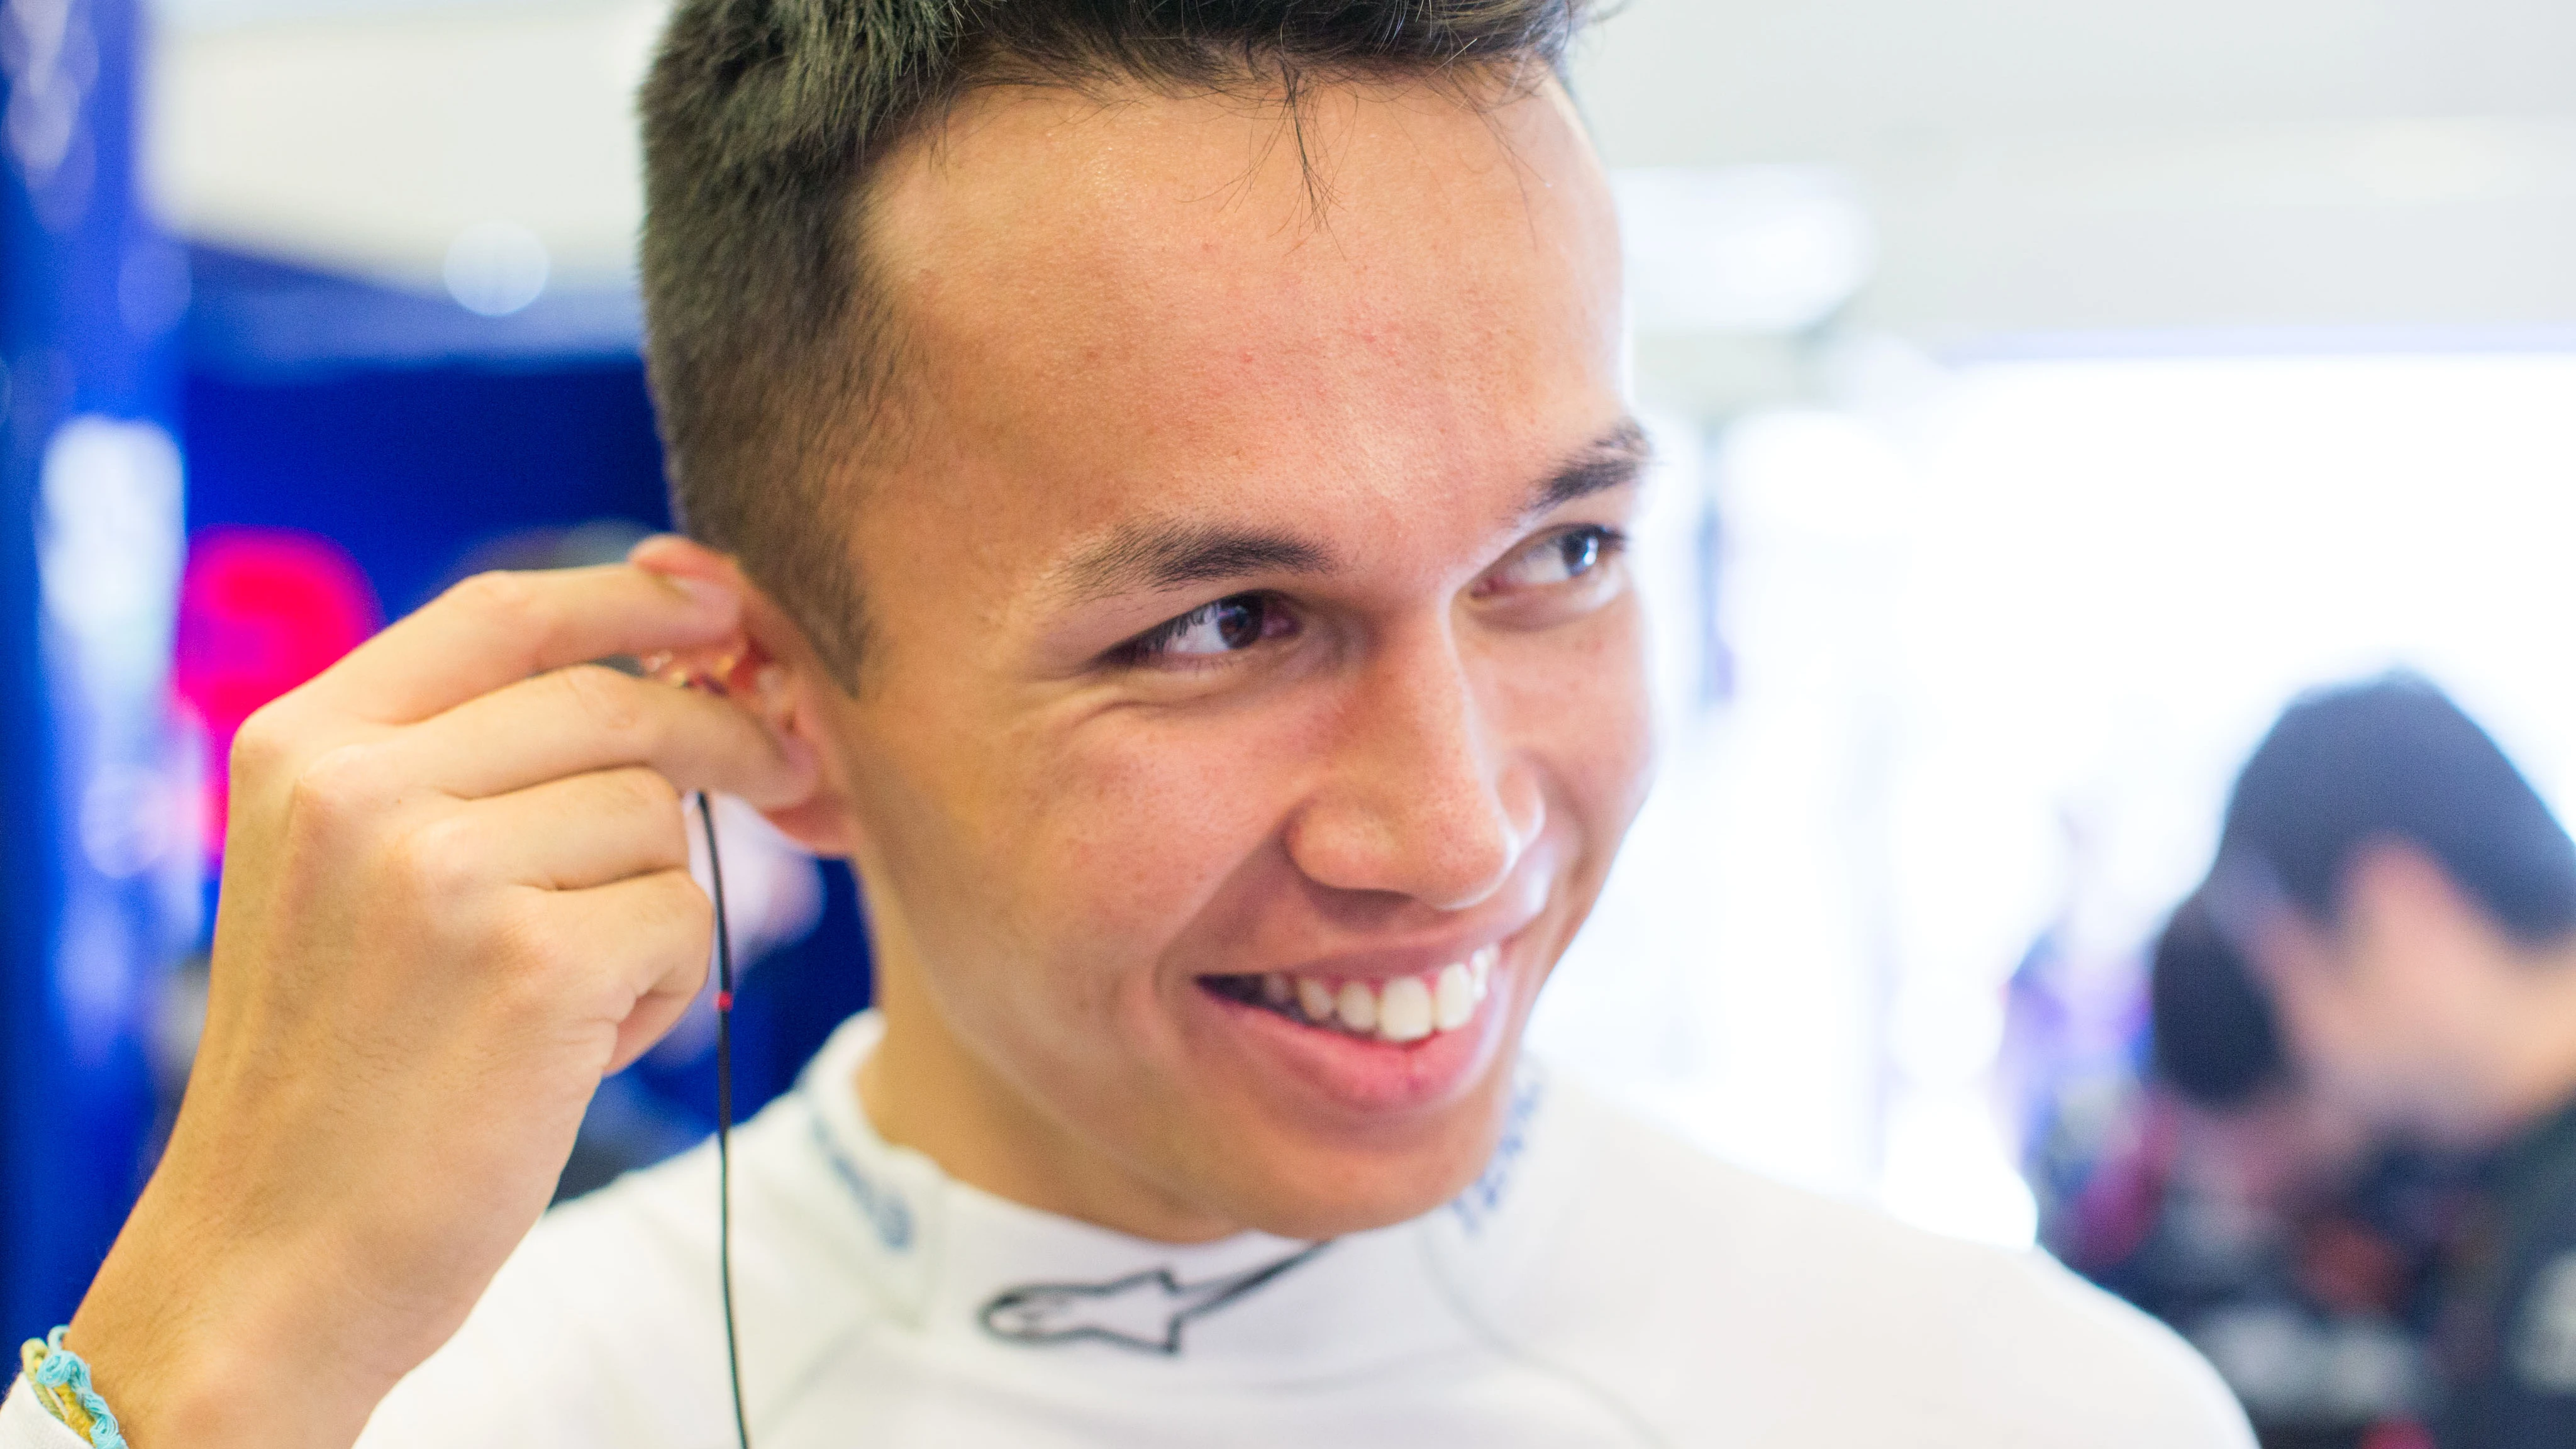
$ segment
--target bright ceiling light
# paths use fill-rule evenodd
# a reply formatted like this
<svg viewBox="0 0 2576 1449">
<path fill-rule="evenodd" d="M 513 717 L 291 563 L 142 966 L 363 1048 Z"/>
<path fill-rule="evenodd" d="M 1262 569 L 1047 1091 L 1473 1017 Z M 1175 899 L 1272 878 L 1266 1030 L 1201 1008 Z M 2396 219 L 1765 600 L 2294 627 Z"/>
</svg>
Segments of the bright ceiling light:
<svg viewBox="0 0 2576 1449">
<path fill-rule="evenodd" d="M 442 273 L 448 290 L 457 302 L 469 310 L 487 316 L 502 316 L 520 311 L 539 298 L 546 286 L 550 269 L 549 253 L 540 239 L 527 228 L 511 222 L 491 221 L 469 227 L 455 238 L 447 252 Z"/>
</svg>

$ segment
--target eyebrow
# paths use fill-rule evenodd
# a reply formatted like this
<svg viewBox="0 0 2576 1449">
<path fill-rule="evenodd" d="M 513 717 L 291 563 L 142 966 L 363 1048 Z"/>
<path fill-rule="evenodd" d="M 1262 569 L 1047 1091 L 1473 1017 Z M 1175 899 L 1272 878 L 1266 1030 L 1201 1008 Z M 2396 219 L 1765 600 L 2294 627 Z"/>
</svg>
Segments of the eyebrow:
<svg viewBox="0 0 2576 1449">
<path fill-rule="evenodd" d="M 1634 482 L 1653 460 L 1653 446 L 1643 426 L 1634 417 L 1626 417 L 1572 456 L 1536 489 L 1520 514 L 1523 520 L 1537 517 L 1566 504 Z"/>
<path fill-rule="evenodd" d="M 1258 574 L 1318 574 L 1330 571 L 1338 561 L 1327 548 L 1289 533 L 1167 522 L 1130 524 L 1075 556 L 1057 571 L 1057 586 L 1069 603 L 1081 604 L 1132 593 L 1155 593 Z M 1533 491 L 1521 511 L 1521 519 L 1534 518 L 1576 500 L 1631 483 L 1652 460 L 1652 447 L 1640 423 L 1625 417 L 1615 427 L 1578 450 Z"/>
<path fill-rule="evenodd" d="M 1317 544 L 1285 534 L 1215 526 L 1164 523 L 1129 525 L 1072 559 L 1060 572 L 1060 588 L 1077 604 L 1135 592 L 1158 592 L 1259 573 L 1317 574 L 1329 570 L 1333 557 Z"/>
</svg>

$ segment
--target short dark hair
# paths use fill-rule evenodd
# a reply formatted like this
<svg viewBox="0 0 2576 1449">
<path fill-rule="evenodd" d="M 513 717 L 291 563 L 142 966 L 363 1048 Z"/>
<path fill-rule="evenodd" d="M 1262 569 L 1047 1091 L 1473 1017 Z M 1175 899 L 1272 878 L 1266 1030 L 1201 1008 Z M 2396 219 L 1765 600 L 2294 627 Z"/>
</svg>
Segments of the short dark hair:
<svg viewBox="0 0 2576 1449">
<path fill-rule="evenodd" d="M 2203 896 L 2197 892 L 2174 911 L 2154 943 L 2149 978 L 2152 1062 L 2155 1076 L 2186 1100 L 2216 1111 L 2240 1107 L 2270 1085 L 2286 1080 L 2287 1069 L 2273 1008 L 2241 956 L 2212 919 Z"/>
<path fill-rule="evenodd" d="M 2365 846 L 2391 839 L 2422 849 L 2509 934 L 2528 944 L 2549 944 L 2576 932 L 2576 844 L 2493 739 L 2432 683 L 2412 673 L 2393 673 L 2370 681 L 2309 692 L 2284 713 L 2240 772 L 2227 810 L 2214 880 L 2248 868 L 2260 871 L 2267 886 L 2320 924 L 2340 919 L 2348 870 Z"/>
<path fill-rule="evenodd" d="M 848 688 L 866 635 L 842 531 L 824 527 L 827 451 L 868 445 L 900 341 L 885 284 L 870 274 L 860 246 L 868 184 L 880 162 L 979 85 L 1139 82 L 1177 91 L 1260 86 L 1297 118 L 1300 89 L 1315 82 L 1417 74 L 1465 79 L 1560 67 L 1591 0 L 679 0 L 641 95 L 646 199 L 640 258 L 648 354 L 676 519 L 706 543 L 733 552 L 809 633 Z"/>
</svg>

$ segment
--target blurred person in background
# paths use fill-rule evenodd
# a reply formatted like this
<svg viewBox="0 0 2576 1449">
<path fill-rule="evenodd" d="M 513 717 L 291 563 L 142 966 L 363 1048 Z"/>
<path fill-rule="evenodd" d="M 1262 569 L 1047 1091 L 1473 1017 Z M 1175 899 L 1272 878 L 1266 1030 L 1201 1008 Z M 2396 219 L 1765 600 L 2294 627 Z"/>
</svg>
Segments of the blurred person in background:
<svg viewBox="0 0 2576 1449">
<path fill-rule="evenodd" d="M 2060 1113 L 2044 1124 L 2032 1168 L 2042 1196 L 2042 1242 L 2081 1273 L 2173 1325 L 2205 1352 L 2245 1403 L 2264 1449 L 2416 1449 L 2431 1442 L 2427 1422 L 2434 1395 L 2428 1356 L 2437 1265 L 2467 1203 L 2462 1165 L 2453 1157 L 2396 1144 L 2300 1082 L 2284 1058 L 2269 1003 L 2194 895 L 2173 913 L 2153 944 L 2148 975 L 2149 1020 L 2136 1039 L 2128 1097 L 2109 1114 Z"/>
<path fill-rule="evenodd" d="M 2482 1158 L 2476 1204 L 2446 1242 L 2432 1338 L 2442 1393 L 2435 1432 L 2444 1449 L 2529 1449 L 2576 1444 L 2576 844 L 2495 741 L 2437 688 L 2417 676 L 2395 675 L 2305 695 L 2287 710 L 2242 769 L 2228 807 L 2216 862 L 2201 892 L 2212 924 L 2260 990 L 2232 1010 L 2272 1015 L 2299 1094 L 2403 1146 Z"/>
<path fill-rule="evenodd" d="M 560 1446 L 1710 1444 L 2234 1449 L 2245 1423 L 2206 1364 L 2164 1329 L 2044 1261 L 1943 1240 L 1725 1168 L 1521 1059 L 1526 1014 L 1599 891 L 1650 774 L 1640 606 L 1621 557 L 1649 458 L 1628 401 L 1619 240 L 1607 182 L 1561 79 L 1580 0 L 683 0 L 645 87 L 643 282 L 655 395 L 685 537 L 648 540 L 621 566 L 478 576 L 255 716 L 240 736 L 204 1044 L 169 1149 L 70 1326 L 29 1357 L 85 1356 L 139 1449 Z M 703 987 L 711 905 L 688 875 L 683 791 L 737 793 L 803 845 L 856 863 L 881 994 L 736 1141 L 730 1197 L 710 1151 L 632 1175 L 539 1222 L 599 1079 L 667 1033 Z M 22 1378 L 0 1419 L 7 1449 L 78 1443 Z M 694 691 L 588 665 L 624 654 Z"/>
</svg>

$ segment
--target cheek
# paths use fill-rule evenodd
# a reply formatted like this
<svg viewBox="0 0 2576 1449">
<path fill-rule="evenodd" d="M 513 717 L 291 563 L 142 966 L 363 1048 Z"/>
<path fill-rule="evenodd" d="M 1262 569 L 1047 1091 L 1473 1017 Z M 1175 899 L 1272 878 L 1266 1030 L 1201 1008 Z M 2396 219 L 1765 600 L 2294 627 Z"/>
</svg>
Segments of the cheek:
<svg viewBox="0 0 2576 1449">
<path fill-rule="evenodd" d="M 2272 970 L 2269 990 L 2282 1048 L 2300 1068 L 2337 1078 L 2347 1075 L 2347 1044 L 2353 1036 L 2342 994 L 2320 979 L 2313 967 L 2283 963 Z"/>
<path fill-rule="evenodd" d="M 912 940 L 926 970 L 923 983 L 955 1030 L 1042 1077 L 1052 1090 L 1075 1092 L 1156 1053 L 1142 1046 L 1169 1034 L 1168 993 L 1187 984 L 1157 969 L 1235 868 L 1266 840 L 1276 812 L 1265 807 L 1263 760 L 1279 753 L 1244 725 L 1108 717 L 1074 730 L 933 731 L 947 746 L 878 756 L 862 807 L 869 821 L 869 885 Z"/>
<path fill-rule="evenodd" d="M 2349 1075 L 2367 1070 L 2375 1043 L 2385 1045 L 2387 1039 L 2375 1024 L 2378 1014 L 2367 999 L 2357 999 L 2345 992 L 2326 991 L 2306 1009 L 2311 1049 L 2329 1069 Z"/>
<path fill-rule="evenodd" d="M 2348 1060 L 2362 1054 L 2373 1040 L 2385 1039 L 2383 1024 L 2388 1016 L 2387 1004 L 2373 992 L 2346 980 L 2339 979 L 2312 989 L 2306 1015 L 2316 1024 L 2314 1034 L 2339 1058 Z"/>
<path fill-rule="evenodd" d="M 1551 812 L 1565 812 L 1603 868 L 1642 803 L 1653 774 L 1655 749 L 1640 612 L 1632 595 L 1602 612 L 1587 628 L 1562 641 L 1540 637 L 1504 661 L 1497 692 L 1516 754 L 1534 764 Z"/>
<path fill-rule="evenodd" d="M 1013 852 L 1028 880 L 1027 898 L 1041 903 L 1060 939 L 1076 939 L 1100 971 L 1132 967 L 1157 960 L 1276 834 L 1304 747 L 1294 717 L 1247 708 L 1224 715 L 1112 716 L 1089 722 L 1066 738 L 1018 755 L 1031 762 L 1013 810 L 998 825 L 1019 842 Z"/>
<path fill-rule="evenodd" d="M 2367 1098 L 2382 1098 L 2401 1079 L 2411 1079 L 2426 1046 L 2424 1021 L 2413 1017 L 2406 1003 L 2378 982 L 2361 978 L 2345 962 L 2331 969 L 2332 976 L 2284 992 L 2281 1005 L 2295 1052 L 2324 1074 Z"/>
</svg>

